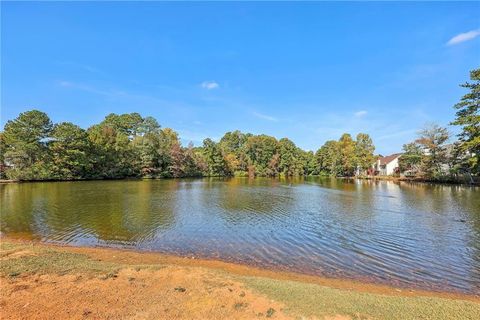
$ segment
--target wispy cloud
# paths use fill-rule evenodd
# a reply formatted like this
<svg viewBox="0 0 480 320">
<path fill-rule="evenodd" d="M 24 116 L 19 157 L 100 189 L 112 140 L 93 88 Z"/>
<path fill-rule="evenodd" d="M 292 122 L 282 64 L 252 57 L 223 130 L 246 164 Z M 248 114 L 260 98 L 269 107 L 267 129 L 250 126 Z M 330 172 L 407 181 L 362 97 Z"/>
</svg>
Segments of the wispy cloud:
<svg viewBox="0 0 480 320">
<path fill-rule="evenodd" d="M 125 93 L 121 91 L 109 91 L 95 88 L 95 87 L 89 85 L 63 80 L 62 80 L 58 82 L 58 85 L 62 87 L 85 91 L 91 93 L 107 96 L 117 96 L 124 95 Z"/>
<path fill-rule="evenodd" d="M 201 83 L 201 87 L 207 90 L 210 90 L 219 88 L 219 84 L 215 81 L 205 81 Z"/>
<path fill-rule="evenodd" d="M 113 87 L 109 87 L 105 88 L 94 85 L 70 81 L 68 80 L 60 80 L 56 84 L 64 89 L 84 91 L 85 92 L 103 97 L 105 100 L 110 102 L 115 101 L 124 105 L 135 106 L 142 105 L 157 109 L 158 108 L 163 108 L 166 110 L 171 108 L 175 109 L 175 112 L 186 116 L 191 113 L 192 106 L 184 102 L 173 100 L 167 100 L 154 96 L 137 92 L 123 90 Z"/>
<path fill-rule="evenodd" d="M 368 112 L 364 110 L 359 110 L 361 111 L 358 111 L 354 113 L 355 117 L 361 117 L 365 116 Z"/>
<path fill-rule="evenodd" d="M 91 73 L 95 73 L 100 75 L 104 75 L 105 77 L 106 73 L 105 72 L 93 66 L 85 64 L 69 61 L 60 61 L 56 62 L 58 65 L 65 66 L 72 68 L 83 70 Z"/>
<path fill-rule="evenodd" d="M 272 116 L 267 115 L 260 113 L 253 111 L 255 112 L 252 112 L 253 115 L 258 118 L 269 121 L 276 122 L 278 121 L 278 119 Z"/>
<path fill-rule="evenodd" d="M 478 30 L 473 30 L 463 33 L 461 33 L 457 35 L 450 39 L 447 43 L 448 46 L 454 45 L 471 40 L 479 36 L 480 36 L 480 29 L 476 29 Z"/>
</svg>

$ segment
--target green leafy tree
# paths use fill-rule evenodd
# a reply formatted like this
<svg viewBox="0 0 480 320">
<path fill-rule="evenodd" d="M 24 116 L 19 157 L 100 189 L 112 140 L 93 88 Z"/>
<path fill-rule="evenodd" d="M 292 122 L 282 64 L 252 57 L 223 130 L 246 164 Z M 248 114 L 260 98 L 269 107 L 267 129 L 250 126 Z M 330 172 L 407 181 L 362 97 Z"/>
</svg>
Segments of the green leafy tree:
<svg viewBox="0 0 480 320">
<path fill-rule="evenodd" d="M 228 176 L 232 174 L 229 169 L 228 165 L 223 156 L 220 148 L 217 143 L 208 138 L 203 141 L 203 150 L 204 156 L 207 166 L 207 172 L 206 172 L 208 176 Z"/>
<path fill-rule="evenodd" d="M 6 171 L 6 176 L 12 179 L 27 180 L 38 180 L 47 178 L 50 174 L 48 163 L 47 143 L 52 129 L 52 123 L 47 114 L 37 110 L 32 110 L 20 114 L 16 119 L 7 121 L 3 131 L 4 145 L 4 160 L 14 167 Z"/>
<path fill-rule="evenodd" d="M 0 132 L 0 179 L 4 179 L 7 177 L 6 176 L 5 172 L 7 167 L 5 162 L 5 158 L 6 146 L 3 132 Z"/>
<path fill-rule="evenodd" d="M 130 141 L 127 135 L 118 130 L 113 125 L 106 123 L 100 123 L 89 128 L 87 132 L 90 141 L 92 145 L 94 157 L 93 164 L 93 172 L 94 176 L 109 178 L 119 178 L 128 176 L 132 176 L 134 152 L 130 145 Z"/>
<path fill-rule="evenodd" d="M 338 142 L 334 140 L 329 140 L 315 153 L 317 171 L 319 174 L 326 175 L 331 175 L 335 176 L 340 175 L 342 171 L 340 155 L 340 147 Z"/>
<path fill-rule="evenodd" d="M 299 163 L 299 156 L 296 145 L 292 141 L 287 138 L 283 138 L 278 141 L 279 163 L 279 170 L 283 175 L 288 176 L 292 176 L 300 174 L 304 175 L 303 174 L 303 168 Z"/>
<path fill-rule="evenodd" d="M 91 148 L 86 131 L 75 125 L 69 122 L 63 122 L 54 126 L 51 135 L 51 140 L 48 145 L 51 159 L 52 173 L 52 177 L 58 179 L 78 179 L 88 176 L 89 171 L 91 170 L 90 153 Z"/>
<path fill-rule="evenodd" d="M 202 176 L 203 164 L 203 160 L 200 155 L 196 153 L 192 142 L 190 142 L 184 152 L 183 164 L 184 176 L 191 177 L 197 177 Z"/>
<path fill-rule="evenodd" d="M 219 146 L 224 154 L 228 154 L 231 153 L 236 155 L 238 154 L 250 135 L 251 134 L 245 134 L 238 130 L 236 130 L 232 132 L 228 132 L 220 139 L 219 144 Z"/>
<path fill-rule="evenodd" d="M 372 140 L 368 134 L 363 133 L 359 133 L 356 137 L 355 150 L 355 154 L 356 164 L 361 173 L 365 173 L 368 169 L 372 167 L 375 159 L 374 154 L 375 148 Z"/>
<path fill-rule="evenodd" d="M 266 176 L 275 177 L 280 175 L 281 157 L 279 153 L 275 153 L 271 158 L 268 163 L 267 167 L 265 170 L 265 174 Z"/>
<path fill-rule="evenodd" d="M 298 149 L 300 154 L 301 162 L 301 164 L 303 168 L 303 175 L 307 175 L 306 176 L 315 174 L 316 167 L 315 158 L 313 151 L 309 151 L 307 152 L 300 149 Z"/>
<path fill-rule="evenodd" d="M 139 132 L 144 124 L 144 120 L 141 115 L 137 113 L 123 114 L 119 115 L 112 113 L 107 115 L 102 123 L 115 129 L 119 133 L 125 135 L 131 139 Z"/>
<path fill-rule="evenodd" d="M 422 146 L 415 142 L 411 142 L 413 143 L 404 144 L 403 149 L 404 153 L 400 156 L 399 161 L 399 167 L 400 171 L 408 174 L 414 176 L 421 174 L 421 169 L 422 159 L 424 154 Z"/>
<path fill-rule="evenodd" d="M 219 146 L 221 150 L 229 165 L 231 171 L 240 173 L 241 176 L 246 172 L 247 168 L 247 164 L 243 150 L 245 144 L 248 138 L 252 134 L 245 134 L 238 130 L 232 132 L 228 132 L 221 138 L 219 142 Z"/>
<path fill-rule="evenodd" d="M 158 151 L 160 171 L 162 176 L 166 177 L 170 177 L 173 175 L 172 168 L 174 160 L 172 156 L 172 151 L 174 151 L 174 146 L 180 145 L 180 143 L 177 132 L 170 128 L 163 128 L 160 133 L 159 147 Z"/>
<path fill-rule="evenodd" d="M 417 141 L 422 147 L 424 151 L 424 154 L 422 158 L 422 171 L 426 178 L 433 179 L 438 178 L 445 174 L 445 170 L 444 168 L 448 163 L 447 155 L 445 145 L 446 142 L 449 138 L 449 134 L 446 128 L 441 127 L 435 124 L 428 125 L 419 132 L 419 138 Z"/>
<path fill-rule="evenodd" d="M 458 110 L 456 114 L 456 119 L 451 123 L 454 125 L 462 126 L 462 131 L 459 135 L 460 140 L 456 152 L 463 163 L 463 167 L 475 174 L 480 175 L 480 90 L 480 69 L 475 69 L 470 72 L 471 83 L 466 83 L 461 86 L 469 90 L 454 107 Z"/>
<path fill-rule="evenodd" d="M 159 151 L 160 149 L 160 142 L 162 133 L 161 128 L 156 119 L 152 117 L 146 117 L 138 127 L 138 131 L 132 141 L 138 159 L 141 175 L 145 177 L 155 177 L 161 173 L 161 159 Z"/>
<path fill-rule="evenodd" d="M 202 147 L 194 147 L 191 143 L 187 148 L 183 147 L 176 132 L 169 128 L 161 128 L 158 122 L 152 117 L 142 117 L 139 113 L 117 114 L 111 113 L 105 117 L 103 121 L 90 127 L 86 131 L 72 123 L 66 122 L 53 125 L 46 114 L 35 110 L 20 114 L 16 119 L 7 122 L 4 132 L 0 134 L 0 159 L 1 169 L 0 174 L 9 178 L 25 180 L 142 177 L 180 177 L 205 175 L 212 176 L 246 175 L 253 176 L 298 176 L 318 173 L 336 175 L 351 175 L 356 167 L 361 165 L 362 161 L 367 163 L 373 149 L 373 145 L 368 135 L 359 135 L 356 142 L 347 134 L 343 135 L 339 141 L 329 141 L 314 154 L 297 147 L 291 140 L 284 138 L 278 141 L 273 136 L 245 134 L 239 131 L 227 132 L 218 143 L 206 138 Z"/>
<path fill-rule="evenodd" d="M 355 142 L 352 138 L 350 134 L 345 133 L 341 137 L 338 142 L 338 146 L 340 151 L 341 175 L 346 176 L 354 176 L 355 166 L 356 162 L 357 162 L 355 154 Z"/>
<path fill-rule="evenodd" d="M 257 135 L 255 136 L 250 136 L 247 140 L 244 146 L 243 152 L 245 152 L 246 158 L 251 171 L 253 170 L 255 175 L 259 175 L 262 176 L 267 174 L 269 164 L 271 159 L 277 152 L 277 140 L 273 137 L 265 135 Z"/>
</svg>

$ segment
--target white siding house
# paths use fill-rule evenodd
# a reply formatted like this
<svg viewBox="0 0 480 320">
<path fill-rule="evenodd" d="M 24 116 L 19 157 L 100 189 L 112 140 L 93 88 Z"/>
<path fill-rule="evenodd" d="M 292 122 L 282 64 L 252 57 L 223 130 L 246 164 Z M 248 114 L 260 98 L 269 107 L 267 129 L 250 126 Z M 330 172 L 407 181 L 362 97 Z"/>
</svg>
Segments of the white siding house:
<svg viewBox="0 0 480 320">
<path fill-rule="evenodd" d="M 376 172 L 376 174 L 384 176 L 392 175 L 397 171 L 398 171 L 399 166 L 399 162 L 398 161 L 400 157 L 403 154 L 399 153 L 398 154 L 394 154 L 384 157 L 378 158 L 375 164 L 374 163 L 374 168 Z"/>
</svg>

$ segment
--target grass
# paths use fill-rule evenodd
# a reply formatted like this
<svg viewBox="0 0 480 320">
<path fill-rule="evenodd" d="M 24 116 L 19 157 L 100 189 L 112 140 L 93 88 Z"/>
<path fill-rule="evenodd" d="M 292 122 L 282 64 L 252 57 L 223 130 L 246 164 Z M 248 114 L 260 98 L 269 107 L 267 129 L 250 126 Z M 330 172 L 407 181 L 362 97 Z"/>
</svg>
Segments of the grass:
<svg viewBox="0 0 480 320">
<path fill-rule="evenodd" d="M 7 258 L 14 252 L 22 253 L 22 251 L 26 251 L 25 255 L 21 255 L 17 258 L 3 259 L 0 264 L 0 275 L 17 276 L 24 274 L 46 274 L 50 273 L 59 274 L 75 274 L 79 273 L 93 275 L 105 274 L 106 275 L 115 274 L 121 266 L 116 264 L 93 260 L 87 256 L 80 254 L 63 252 L 50 248 L 32 245 L 24 245 L 1 242 L 0 247 L 0 257 Z"/>
<path fill-rule="evenodd" d="M 310 317 L 321 318 L 325 316 L 343 315 L 356 319 L 399 319 L 403 320 L 414 319 L 479 319 L 480 311 L 480 304 L 471 301 L 455 300 L 437 297 L 411 297 L 393 296 L 330 288 L 315 284 L 250 276 L 241 276 L 212 269 L 211 271 L 241 282 L 247 288 L 284 304 L 284 311 L 295 318 Z M 4 277 L 14 278 L 31 274 L 85 274 L 107 279 L 116 276 L 119 270 L 127 266 L 122 264 L 95 260 L 84 254 L 66 252 L 60 248 L 38 245 L 14 243 L 0 241 L 0 274 Z M 144 265 L 140 264 L 135 266 L 127 265 L 131 268 L 163 268 L 165 265 Z M 275 315 L 276 310 L 271 309 L 263 316 L 270 317 Z M 245 305 L 240 304 L 234 306 L 235 311 L 242 309 Z M 184 288 L 174 288 L 179 291 Z"/>
<path fill-rule="evenodd" d="M 457 320 L 464 319 L 479 319 L 480 311 L 480 304 L 474 302 L 431 297 L 410 297 L 390 296 L 329 288 L 314 284 L 308 284 L 299 282 L 253 277 L 242 277 L 242 282 L 252 289 L 268 296 L 272 299 L 283 302 L 288 313 L 297 317 L 317 317 L 337 315 L 347 315 L 354 319 L 397 319 L 401 320 L 416 319 L 453 319 Z"/>
</svg>

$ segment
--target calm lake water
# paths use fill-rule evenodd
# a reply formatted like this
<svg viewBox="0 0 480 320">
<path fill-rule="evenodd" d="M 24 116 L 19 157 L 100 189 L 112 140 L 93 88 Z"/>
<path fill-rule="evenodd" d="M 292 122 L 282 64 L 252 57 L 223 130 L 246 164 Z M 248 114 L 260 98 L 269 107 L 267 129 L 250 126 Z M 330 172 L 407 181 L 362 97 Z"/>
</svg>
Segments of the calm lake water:
<svg viewBox="0 0 480 320">
<path fill-rule="evenodd" d="M 9 236 L 36 238 L 42 241 L 74 245 L 122 247 L 239 262 L 265 267 L 333 277 L 344 277 L 416 288 L 480 293 L 480 189 L 458 186 L 343 180 L 316 178 L 289 180 L 233 178 L 226 179 L 62 182 L 10 184 L 0 185 L 1 201 L 1 231 Z"/>
</svg>

